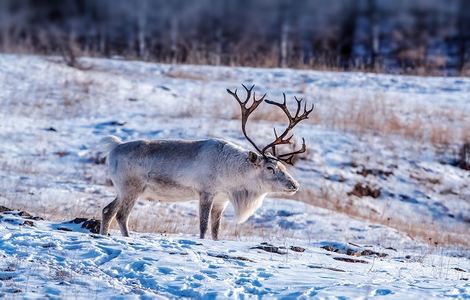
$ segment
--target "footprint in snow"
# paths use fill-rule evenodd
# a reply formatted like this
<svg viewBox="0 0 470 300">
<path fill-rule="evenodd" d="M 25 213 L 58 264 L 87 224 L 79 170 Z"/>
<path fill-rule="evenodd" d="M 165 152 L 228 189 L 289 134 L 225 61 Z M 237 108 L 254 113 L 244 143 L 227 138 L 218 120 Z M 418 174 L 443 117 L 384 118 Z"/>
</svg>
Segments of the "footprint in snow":
<svg viewBox="0 0 470 300">
<path fill-rule="evenodd" d="M 234 280 L 236 284 L 244 287 L 248 292 L 252 292 L 253 290 L 257 290 L 263 286 L 262 282 L 259 279 L 257 275 L 259 275 L 260 274 L 255 274 L 255 272 L 250 270 L 245 270 L 247 271 L 240 272 L 239 275 L 238 279 Z M 262 275 L 266 275 L 268 273 L 264 274 Z"/>
<path fill-rule="evenodd" d="M 163 274 L 167 275 L 172 274 L 176 274 L 172 271 L 174 270 L 168 267 L 158 267 L 158 271 Z"/>
<path fill-rule="evenodd" d="M 122 252 L 122 250 L 116 249 L 110 247 L 100 246 L 102 245 L 97 245 L 98 248 L 102 250 L 101 253 L 102 253 L 100 258 L 96 260 L 96 264 L 99 265 L 101 265 L 110 261 L 118 257 Z"/>
<path fill-rule="evenodd" d="M 191 240 L 185 240 L 183 239 L 178 241 L 178 242 L 181 246 L 181 248 L 187 248 L 185 249 L 193 248 L 190 246 L 198 246 L 203 245 L 202 243 Z"/>
<path fill-rule="evenodd" d="M 134 271 L 135 272 L 141 272 L 145 271 L 147 265 L 149 265 L 151 264 L 145 261 L 137 261 L 130 264 L 130 269 Z"/>
<path fill-rule="evenodd" d="M 76 250 L 84 248 L 82 247 L 87 243 L 86 241 L 74 240 L 72 241 L 68 241 L 66 242 L 64 247 L 63 248 L 67 250 Z"/>
<path fill-rule="evenodd" d="M 257 276 L 261 278 L 267 279 L 273 277 L 273 274 L 270 273 L 265 271 L 262 271 L 258 273 Z"/>
<path fill-rule="evenodd" d="M 207 274 L 205 275 L 213 279 L 217 279 L 218 278 L 217 273 L 216 271 L 209 269 L 205 269 L 207 270 L 201 270 L 202 273 Z"/>
<path fill-rule="evenodd" d="M 373 291 L 372 292 L 372 296 L 385 296 L 390 294 L 394 294 L 393 293 L 391 290 L 387 289 L 378 289 Z"/>
<path fill-rule="evenodd" d="M 197 274 L 193 275 L 193 278 L 197 280 L 204 280 L 205 278 L 206 277 L 202 274 Z"/>
</svg>

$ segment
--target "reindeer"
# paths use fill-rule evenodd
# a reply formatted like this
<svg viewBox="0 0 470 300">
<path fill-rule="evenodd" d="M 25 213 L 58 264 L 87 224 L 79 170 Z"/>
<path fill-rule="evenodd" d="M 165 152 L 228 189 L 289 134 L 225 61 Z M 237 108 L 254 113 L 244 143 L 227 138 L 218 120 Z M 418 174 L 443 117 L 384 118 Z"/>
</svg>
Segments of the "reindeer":
<svg viewBox="0 0 470 300">
<path fill-rule="evenodd" d="M 224 139 L 208 139 L 191 141 L 183 140 L 140 140 L 123 142 L 114 136 L 105 137 L 102 142 L 107 158 L 107 165 L 111 179 L 117 191 L 117 197 L 102 210 L 101 234 L 107 235 L 111 221 L 116 217 L 122 236 L 129 236 L 128 225 L 129 215 L 136 201 L 140 197 L 152 200 L 157 199 L 163 201 L 184 201 L 199 198 L 200 239 L 204 239 L 210 217 L 212 238 L 217 241 L 222 214 L 229 202 L 233 205 L 238 223 L 246 221 L 261 205 L 266 195 L 270 193 L 285 193 L 292 194 L 299 190 L 299 184 L 288 172 L 284 163 L 292 165 L 294 156 L 307 151 L 304 138 L 300 150 L 282 154 L 276 154 L 276 146 L 290 144 L 293 136 L 288 133 L 301 121 L 307 119 L 313 108 L 307 110 L 305 102 L 302 114 L 302 99 L 295 98 L 297 105 L 296 114 L 292 115 L 287 107 L 285 93 L 283 104 L 265 99 L 266 94 L 257 100 L 253 91 L 254 85 L 250 88 L 242 85 L 246 91 L 246 99 L 241 101 L 236 91 L 226 90 L 240 104 L 242 131 L 246 139 L 255 148 L 256 152 L 241 147 Z M 258 147 L 246 133 L 246 124 L 249 117 L 263 101 L 281 108 L 288 118 L 289 124 L 280 136 L 274 129 L 275 139 L 263 148 Z M 253 94 L 252 105 L 247 104 Z"/>
</svg>

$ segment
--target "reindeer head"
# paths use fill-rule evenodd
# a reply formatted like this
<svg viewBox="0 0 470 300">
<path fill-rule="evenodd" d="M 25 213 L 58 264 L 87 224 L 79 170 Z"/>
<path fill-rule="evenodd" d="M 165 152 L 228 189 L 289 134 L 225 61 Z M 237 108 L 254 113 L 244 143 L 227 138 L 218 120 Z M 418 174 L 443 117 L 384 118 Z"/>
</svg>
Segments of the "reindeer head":
<svg viewBox="0 0 470 300">
<path fill-rule="evenodd" d="M 257 182 L 263 191 L 272 192 L 279 192 L 291 194 L 297 192 L 300 186 L 298 182 L 288 172 L 286 167 L 275 157 L 270 154 L 262 155 L 252 151 L 248 151 L 247 160 L 250 165 L 246 174 L 250 182 Z"/>
<path fill-rule="evenodd" d="M 272 192 L 280 192 L 295 193 L 299 188 L 299 184 L 288 172 L 286 168 L 281 162 L 293 165 L 294 156 L 306 152 L 305 140 L 302 137 L 302 144 L 301 149 L 281 154 L 278 154 L 275 147 L 281 145 L 291 144 L 293 135 L 288 136 L 290 131 L 301 121 L 307 119 L 309 114 L 313 111 L 313 107 L 308 110 L 304 102 L 303 113 L 300 114 L 302 106 L 302 99 L 298 99 L 294 97 L 297 103 L 297 107 L 295 115 L 291 114 L 287 107 L 286 97 L 283 92 L 284 100 L 282 104 L 265 99 L 266 103 L 280 107 L 287 116 L 289 123 L 285 130 L 279 136 L 274 128 L 275 139 L 270 143 L 261 149 L 253 141 L 246 133 L 246 124 L 249 117 L 264 100 L 266 93 L 261 98 L 257 99 L 253 91 L 253 101 L 250 107 L 247 105 L 251 97 L 254 84 L 250 89 L 242 85 L 246 91 L 247 95 L 245 100 L 243 101 L 238 97 L 237 90 L 233 91 L 227 89 L 227 92 L 233 96 L 240 105 L 241 111 L 242 130 L 245 137 L 253 146 L 257 152 L 250 151 L 247 155 L 247 159 L 254 167 L 251 172 L 253 172 L 264 188 Z"/>
</svg>

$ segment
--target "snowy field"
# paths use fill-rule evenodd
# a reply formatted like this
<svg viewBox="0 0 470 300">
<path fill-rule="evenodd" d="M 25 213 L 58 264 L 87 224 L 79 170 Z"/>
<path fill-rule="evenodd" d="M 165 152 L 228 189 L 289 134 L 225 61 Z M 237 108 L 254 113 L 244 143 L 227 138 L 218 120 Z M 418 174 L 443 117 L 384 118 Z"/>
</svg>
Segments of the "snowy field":
<svg viewBox="0 0 470 300">
<path fill-rule="evenodd" d="M 141 296 L 172 298 L 187 297 L 211 299 L 255 296 L 282 297 L 286 299 L 317 297 L 342 297 L 361 298 L 390 296 L 395 299 L 400 298 L 468 297 L 470 293 L 468 279 L 468 258 L 450 257 L 439 251 L 430 251 L 408 254 L 392 248 L 386 249 L 374 246 L 359 247 L 352 243 L 329 242 L 320 240 L 284 239 L 276 244 L 278 249 L 253 241 L 224 241 L 198 240 L 194 236 L 180 235 L 134 234 L 132 238 L 104 237 L 99 235 L 64 231 L 63 227 L 82 231 L 80 227 L 34 220 L 34 227 L 21 226 L 25 220 L 13 214 L 3 215 L 0 244 L 1 250 L 0 291 L 3 296 L 32 298 L 47 295 L 60 298 L 97 298 Z M 370 251 L 364 256 L 359 256 L 364 251 Z M 334 252 L 327 250 L 333 248 L 340 252 Z M 267 252 L 268 248 L 279 253 Z M 355 255 L 345 254 L 348 250 Z"/>
<path fill-rule="evenodd" d="M 30 56 L 0 55 L 0 178 L 0 205 L 16 210 L 23 210 L 46 220 L 29 220 L 10 212 L 0 213 L 0 297 L 100 297 L 121 296 L 204 297 L 208 298 L 264 295 L 268 297 L 400 297 L 470 297 L 470 172 L 456 166 L 458 148 L 470 135 L 470 78 L 432 78 L 293 70 L 195 66 L 176 66 L 103 59 L 82 59 L 84 70 L 68 67 L 58 58 Z M 297 128 L 296 137 L 305 137 L 309 150 L 291 170 L 303 187 L 292 199 L 268 198 L 258 212 L 243 225 L 235 225 L 232 209 L 225 212 L 219 242 L 197 239 L 197 206 L 195 202 L 168 204 L 139 200 L 131 215 L 132 238 L 122 238 L 115 229 L 110 237 L 101 237 L 61 223 L 78 217 L 99 219 L 102 208 L 115 197 L 97 146 L 103 135 L 115 134 L 124 140 L 178 138 L 190 139 L 220 137 L 250 147 L 241 134 L 237 103 L 226 93 L 225 88 L 241 88 L 240 83 L 255 84 L 257 93 L 268 92 L 268 98 L 279 101 L 284 91 L 290 99 L 296 94 L 316 104 L 311 119 Z M 252 136 L 261 144 L 272 139 L 272 127 L 284 125 L 274 109 L 266 104 L 248 125 Z M 277 247 L 262 246 L 263 241 Z"/>
</svg>

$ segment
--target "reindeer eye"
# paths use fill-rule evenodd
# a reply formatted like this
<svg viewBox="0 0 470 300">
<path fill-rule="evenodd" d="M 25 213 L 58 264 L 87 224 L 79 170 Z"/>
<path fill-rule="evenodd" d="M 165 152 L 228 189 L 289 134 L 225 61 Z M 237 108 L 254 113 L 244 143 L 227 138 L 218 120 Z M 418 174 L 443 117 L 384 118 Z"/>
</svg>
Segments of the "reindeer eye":
<svg viewBox="0 0 470 300">
<path fill-rule="evenodd" d="M 272 171 L 274 175 L 275 173 L 275 171 L 273 167 L 269 166 L 268 168 L 267 166 L 267 169 Z"/>
</svg>

